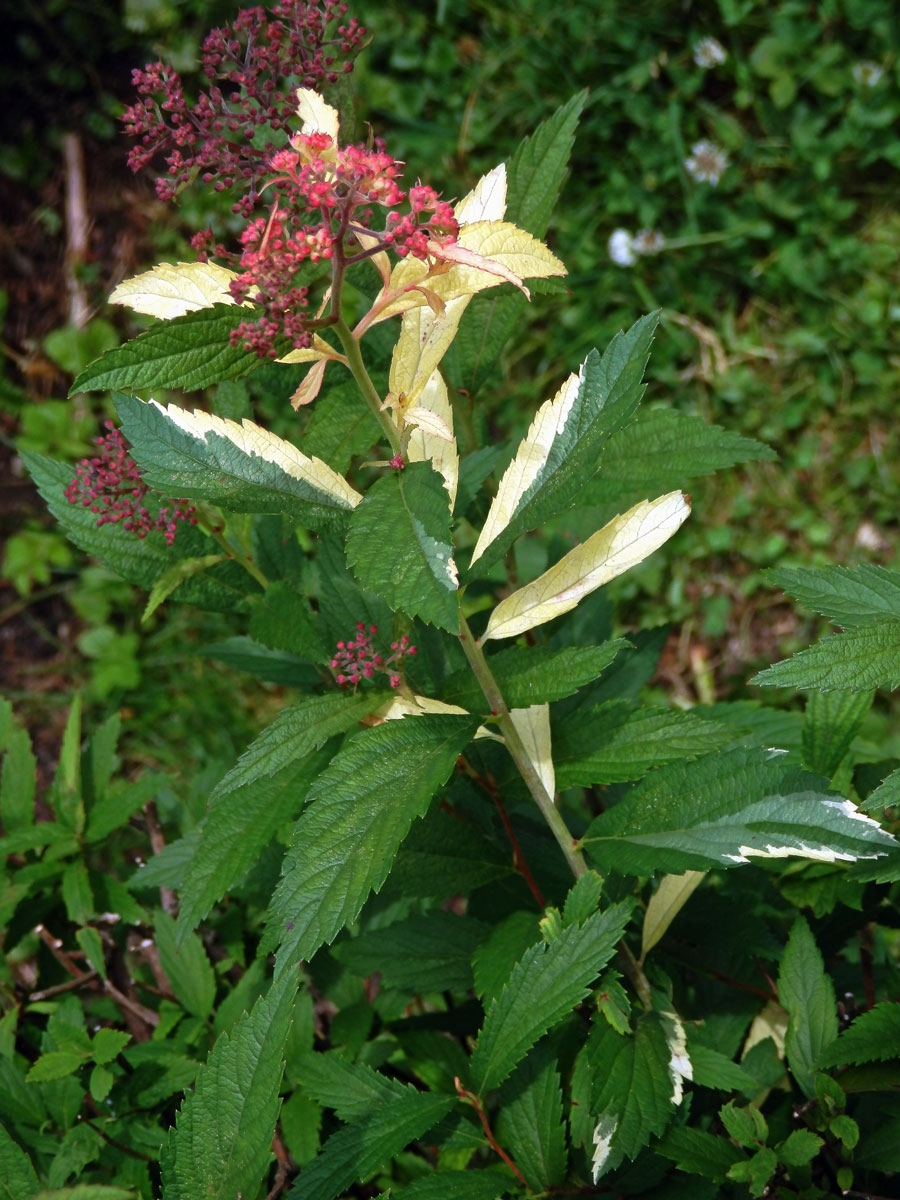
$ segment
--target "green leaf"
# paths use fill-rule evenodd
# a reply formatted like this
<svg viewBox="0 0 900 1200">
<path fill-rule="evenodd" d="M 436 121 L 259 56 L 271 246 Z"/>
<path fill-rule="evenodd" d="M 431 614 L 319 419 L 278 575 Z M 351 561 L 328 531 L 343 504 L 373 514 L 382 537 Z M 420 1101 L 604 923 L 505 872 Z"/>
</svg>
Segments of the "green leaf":
<svg viewBox="0 0 900 1200">
<path fill-rule="evenodd" d="M 634 786 L 621 801 L 593 821 L 581 841 L 600 870 L 641 875 L 657 871 L 673 873 L 746 863 L 753 857 L 778 858 L 796 856 L 828 861 L 854 861 L 859 857 L 883 855 L 896 846 L 894 839 L 847 801 L 823 792 L 821 779 L 786 763 L 781 752 L 738 748 L 706 756 L 692 763 L 677 763 L 658 769 Z"/>
<path fill-rule="evenodd" d="M 223 554 L 214 554 L 194 558 L 184 559 L 174 564 L 155 580 L 140 620 L 145 623 L 160 606 L 185 580 L 225 560 L 227 556 Z"/>
<path fill-rule="evenodd" d="M 383 476 L 373 485 L 352 516 L 346 545 L 347 561 L 362 586 L 383 597 L 394 611 L 401 611 L 454 633 L 458 632 L 457 591 L 458 579 L 450 542 L 450 522 L 449 499 L 441 478 L 427 462 L 417 462 Z"/>
<path fill-rule="evenodd" d="M 83 863 L 72 863 L 63 871 L 61 881 L 61 893 L 69 920 L 78 925 L 84 925 L 95 915 L 94 902 L 87 870 Z"/>
<path fill-rule="evenodd" d="M 131 1035 L 121 1031 L 110 1028 L 100 1028 L 92 1039 L 91 1046 L 92 1057 L 97 1064 L 106 1065 L 114 1060 L 131 1040 Z"/>
<path fill-rule="evenodd" d="M 338 472 L 345 473 L 354 457 L 365 454 L 379 441 L 381 434 L 379 427 L 355 382 L 333 386 L 316 400 L 309 423 L 304 431 L 303 444 L 306 453 L 321 459 Z"/>
<path fill-rule="evenodd" d="M 743 1152 L 726 1138 L 718 1137 L 696 1128 L 673 1125 L 656 1145 L 657 1152 L 673 1161 L 678 1169 L 692 1175 L 697 1175 L 720 1182 L 724 1181 L 732 1164 L 745 1158 Z"/>
<path fill-rule="evenodd" d="M 36 781 L 36 759 L 32 751 L 30 737 L 26 729 L 12 729 L 8 737 L 0 778 L 0 814 L 2 818 L 4 832 L 7 836 L 21 830 L 30 829 L 34 823 L 34 805 Z"/>
<path fill-rule="evenodd" d="M 160 776 L 148 774 L 134 781 L 123 778 L 118 779 L 100 801 L 90 808 L 85 838 L 88 843 L 95 843 L 106 839 L 111 832 L 124 826 L 133 814 L 144 806 L 162 788 L 164 781 Z"/>
<path fill-rule="evenodd" d="M 398 853 L 394 866 L 382 890 L 383 896 L 391 895 L 444 898 L 456 892 L 466 895 L 478 888 L 511 875 L 513 871 L 508 852 L 488 839 L 481 833 L 448 813 L 433 809 L 424 821 L 413 827 Z M 533 940 L 536 929 L 534 925 L 529 941 Z"/>
<path fill-rule="evenodd" d="M 862 564 L 856 567 L 831 566 L 822 568 L 776 568 L 767 573 L 772 582 L 805 607 L 821 613 L 834 623 L 845 628 L 879 623 L 884 618 L 900 619 L 900 573 L 880 566 Z"/>
<path fill-rule="evenodd" d="M 498 922 L 473 956 L 475 990 L 486 1009 L 496 1000 L 519 960 L 533 945 L 540 932 L 537 915 L 533 912 L 515 911 Z"/>
<path fill-rule="evenodd" d="M 307 807 L 297 823 L 284 864 L 283 875 L 273 899 L 266 945 L 281 941 L 279 969 L 298 958 L 308 959 L 322 944 L 330 942 L 348 921 L 355 919 L 371 890 L 380 890 L 397 851 L 415 817 L 423 817 L 435 793 L 449 777 L 459 755 L 474 734 L 478 722 L 465 716 L 427 716 L 390 721 L 353 736 L 310 789 Z"/>
<path fill-rule="evenodd" d="M 454 1097 L 411 1091 L 378 1107 L 374 1112 L 343 1128 L 329 1138 L 318 1157 L 300 1173 L 291 1194 L 294 1200 L 333 1200 L 344 1192 L 357 1180 L 364 1179 L 425 1133 L 447 1114 L 456 1102 Z"/>
<path fill-rule="evenodd" d="M 160 909 L 155 916 L 155 939 L 161 967 L 170 982 L 176 999 L 187 1011 L 205 1020 L 211 1015 L 215 999 L 216 985 L 214 972 L 201 941 L 195 934 L 189 934 L 177 945 L 175 920 Z"/>
<path fill-rule="evenodd" d="M 328 653 L 317 623 L 308 601 L 296 593 L 285 582 L 277 581 L 270 584 L 250 615 L 249 632 L 252 638 L 265 646 L 297 655 L 313 663 L 321 663 L 327 659 Z"/>
<path fill-rule="evenodd" d="M 151 532 L 144 540 L 112 523 L 97 528 L 96 516 L 82 506 L 69 504 L 62 493 L 73 477 L 73 467 L 33 454 L 23 454 L 23 460 L 51 512 L 75 544 L 126 580 L 149 590 L 157 578 L 185 557 L 200 557 L 217 553 L 217 544 L 193 527 L 180 525 L 174 545 L 167 546 L 162 532 Z M 185 580 L 173 594 L 177 600 L 213 611 L 228 612 L 241 611 L 247 607 L 247 596 L 259 593 L 259 587 L 242 568 L 233 562 L 223 562 L 203 573 Z"/>
<path fill-rule="evenodd" d="M 241 786 L 222 788 L 228 777 L 219 784 L 210 797 L 209 810 L 201 826 L 200 838 L 183 879 L 183 889 L 177 924 L 177 941 L 180 946 L 188 934 L 208 913 L 213 905 L 239 884 L 282 825 L 298 817 L 310 786 L 328 763 L 332 753 L 327 747 L 320 751 L 312 751 L 268 777 L 256 777 Z"/>
<path fill-rule="evenodd" d="M 893 690 L 900 685 L 900 620 L 886 620 L 878 624 L 870 624 L 848 629 L 844 634 L 823 637 L 818 643 L 758 673 L 749 682 L 757 685 L 818 689 L 822 691 L 843 690 L 858 692 L 883 687 Z"/>
<path fill-rule="evenodd" d="M 768 1147 L 762 1147 L 751 1158 L 734 1163 L 729 1169 L 727 1177 L 732 1181 L 747 1183 L 751 1196 L 760 1197 L 766 1193 L 769 1182 L 778 1166 L 777 1158 L 774 1151 Z"/>
<path fill-rule="evenodd" d="M 634 707 L 626 701 L 613 700 L 589 709 L 580 709 L 554 726 L 554 760 L 559 788 L 611 783 L 639 779 L 654 767 L 701 755 L 728 745 L 736 739 L 733 731 L 717 722 L 699 717 L 692 712 L 659 707 Z"/>
<path fill-rule="evenodd" d="M 99 934 L 94 928 L 87 926 L 76 931 L 76 941 L 88 960 L 89 964 L 103 979 L 107 979 L 107 974 L 103 944 Z"/>
<path fill-rule="evenodd" d="M 335 946 L 332 953 L 337 960 L 362 977 L 380 973 L 382 985 L 419 994 L 440 991 L 463 991 L 473 987 L 472 956 L 490 928 L 474 918 L 436 910 L 420 916 L 414 916 L 381 929 L 372 930 Z"/>
<path fill-rule="evenodd" d="M 882 782 L 871 792 L 860 806 L 862 811 L 871 812 L 878 812 L 883 809 L 900 807 L 900 768 L 897 768 L 884 778 Z"/>
<path fill-rule="evenodd" d="M 544 1192 L 565 1182 L 567 1163 L 567 1149 L 560 1076 L 555 1056 L 547 1043 L 541 1043 L 520 1065 L 504 1085 L 501 1096 L 501 1110 L 497 1120 L 497 1139 L 509 1152 L 534 1192 Z"/>
<path fill-rule="evenodd" d="M 488 664 L 509 708 L 522 708 L 565 698 L 592 681 L 611 663 L 619 651 L 630 646 L 626 639 L 619 638 L 594 646 L 553 648 L 542 646 L 527 649 L 515 646 L 487 656 Z M 486 712 L 488 708 L 482 692 L 468 667 L 453 673 L 442 688 L 441 697 L 445 702 L 457 704 L 473 712 Z"/>
<path fill-rule="evenodd" d="M 818 1056 L 816 1065 L 825 1068 L 877 1061 L 886 1061 L 900 1056 L 900 1002 L 880 1002 L 868 1011 L 859 1014 L 848 1028 Z"/>
<path fill-rule="evenodd" d="M 29 1200 L 136 1200 L 134 1191 L 114 1186 L 95 1184 L 77 1184 L 73 1187 L 58 1189 L 42 1190 L 35 1192 Z"/>
<path fill-rule="evenodd" d="M 588 1038 L 576 1061 L 572 1088 L 579 1107 L 577 1122 L 573 1122 L 573 1139 L 593 1143 L 593 1177 L 595 1182 L 627 1157 L 632 1158 L 647 1144 L 652 1136 L 661 1134 L 673 1114 L 676 1094 L 670 1064 L 672 1053 L 663 1019 L 656 1013 L 646 1013 L 637 1018 L 634 1036 L 620 1036 L 606 1021 L 594 1022 Z"/>
<path fill-rule="evenodd" d="M 589 353 L 578 376 L 571 376 L 555 397 L 540 408 L 527 435 L 503 477 L 473 555 L 483 571 L 500 559 L 516 538 L 571 507 L 599 467 L 600 451 L 605 441 L 633 417 L 643 393 L 643 376 L 658 318 L 655 313 L 638 321 L 627 333 L 617 333 L 601 359 L 596 350 Z"/>
<path fill-rule="evenodd" d="M 812 693 L 807 700 L 803 729 L 803 764 L 810 770 L 828 778 L 832 777 L 848 751 L 873 700 L 873 694 L 856 694 L 845 692 Z"/>
<path fill-rule="evenodd" d="M 354 694 L 332 692 L 306 698 L 296 705 L 286 708 L 253 742 L 215 788 L 210 798 L 212 805 L 227 794 L 263 778 L 271 778 L 284 767 L 321 748 L 331 738 L 352 728 L 386 702 L 386 693 L 361 691 Z"/>
<path fill-rule="evenodd" d="M 787 1138 L 776 1147 L 777 1156 L 780 1162 L 789 1167 L 801 1167 L 807 1164 L 816 1156 L 824 1141 L 809 1129 L 796 1129 Z"/>
<path fill-rule="evenodd" d="M 408 1186 L 390 1190 L 390 1200 L 497 1200 L 515 1187 L 511 1177 L 489 1169 L 464 1171 L 452 1170 L 440 1170 L 420 1178 Z"/>
<path fill-rule="evenodd" d="M 325 1107 L 333 1109 L 342 1121 L 350 1121 L 367 1115 L 374 1109 L 400 1096 L 408 1095 L 414 1089 L 379 1073 L 363 1063 L 349 1063 L 338 1050 L 304 1054 L 295 1067 L 304 1094 Z"/>
<path fill-rule="evenodd" d="M 594 871 L 588 870 L 578 878 L 570 890 L 566 898 L 562 915 L 563 925 L 581 924 L 590 917 L 600 904 L 604 882 L 601 876 Z"/>
<path fill-rule="evenodd" d="M 123 389 L 164 389 L 199 390 L 222 380 L 240 378 L 260 366 L 260 360 L 255 353 L 231 345 L 230 335 L 247 316 L 247 310 L 239 306 L 218 304 L 171 320 L 157 323 L 133 340 L 108 351 L 84 370 L 75 380 L 70 390 L 70 396 L 84 392 Z"/>
<path fill-rule="evenodd" d="M 803 1092 L 810 1098 L 815 1094 L 813 1071 L 823 1052 L 838 1036 L 838 1022 L 834 989 L 811 931 L 803 918 L 797 917 L 781 960 L 778 979 L 778 998 L 789 1017 L 785 1041 L 785 1052 L 791 1072 Z"/>
<path fill-rule="evenodd" d="M 757 1082 L 751 1074 L 722 1052 L 691 1039 L 690 1043 L 690 1058 L 693 1070 L 692 1079 L 696 1086 L 753 1094 L 759 1090 Z"/>
<path fill-rule="evenodd" d="M 290 1023 L 297 986 L 297 973 L 286 970 L 265 995 L 256 1001 L 251 1012 L 243 1014 L 232 1032 L 218 1035 L 206 1065 L 200 1070 L 194 1089 L 186 1097 L 161 1158 L 164 1200 L 195 1200 L 199 1197 L 231 1200 L 238 1195 L 255 1196 L 268 1164 L 275 1124 L 279 1109 L 284 1047 Z"/>
<path fill-rule="evenodd" d="M 38 1189 L 38 1180 L 29 1157 L 13 1140 L 3 1125 L 0 1123 L 0 1200 L 26 1200 Z"/>
<path fill-rule="evenodd" d="M 517 963 L 500 995 L 490 1005 L 471 1060 L 472 1080 L 481 1094 L 500 1084 L 540 1038 L 587 995 L 590 984 L 610 959 L 629 919 L 631 905 L 620 904 L 593 915 L 583 925 L 566 928 L 550 945 L 542 942 L 533 945 Z"/>
<path fill-rule="evenodd" d="M 133 396 L 122 396 L 117 403 L 122 430 L 149 486 L 167 495 L 200 499 L 233 511 L 247 513 L 284 513 L 312 529 L 342 528 L 348 513 L 359 503 L 360 495 L 339 475 L 321 461 L 305 455 L 291 443 L 246 420 L 241 425 L 197 410 L 193 412 L 171 405 L 165 408 L 153 401 L 145 402 Z"/>
<path fill-rule="evenodd" d="M 706 422 L 702 418 L 665 407 L 639 411 L 634 420 L 611 437 L 604 447 L 599 471 L 587 487 L 579 504 L 594 510 L 601 507 L 603 514 L 617 512 L 635 500 L 684 486 L 685 481 L 748 461 L 777 459 L 775 452 L 759 441 Z M 604 519 L 594 511 L 593 520 Z"/>
<path fill-rule="evenodd" d="M 26 1083 L 41 1083 L 64 1078 L 72 1074 L 80 1068 L 90 1056 L 90 1051 L 81 1052 L 77 1050 L 66 1049 L 50 1051 L 40 1056 L 29 1070 L 26 1076 Z"/>
</svg>

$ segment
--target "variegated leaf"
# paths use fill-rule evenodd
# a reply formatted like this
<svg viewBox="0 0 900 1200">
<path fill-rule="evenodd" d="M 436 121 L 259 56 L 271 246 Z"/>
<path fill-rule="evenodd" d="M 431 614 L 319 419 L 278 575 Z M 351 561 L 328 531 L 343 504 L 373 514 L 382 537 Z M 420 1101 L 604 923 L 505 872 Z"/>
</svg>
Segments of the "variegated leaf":
<svg viewBox="0 0 900 1200">
<path fill-rule="evenodd" d="M 549 703 L 545 703 L 510 710 L 510 717 L 528 756 L 550 798 L 554 798 L 556 787 L 552 754 Z"/>
<path fill-rule="evenodd" d="M 556 564 L 537 579 L 514 592 L 494 609 L 482 640 L 515 636 L 571 610 L 584 597 L 606 582 L 641 562 L 674 534 L 689 514 L 690 506 L 686 496 L 676 491 L 650 501 L 643 501 L 614 519 L 585 542 L 568 553 Z"/>
</svg>

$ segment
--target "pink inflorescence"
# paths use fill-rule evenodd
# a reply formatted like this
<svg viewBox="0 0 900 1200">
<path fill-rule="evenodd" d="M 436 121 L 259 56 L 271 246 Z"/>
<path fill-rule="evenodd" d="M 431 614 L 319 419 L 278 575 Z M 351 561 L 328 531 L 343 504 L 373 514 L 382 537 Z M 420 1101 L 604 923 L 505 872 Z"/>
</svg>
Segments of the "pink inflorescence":
<svg viewBox="0 0 900 1200">
<path fill-rule="evenodd" d="M 390 645 L 391 652 L 386 658 L 376 651 L 371 639 L 379 631 L 376 625 L 367 626 L 362 622 L 357 625 L 356 637 L 351 641 L 338 641 L 335 655 L 330 661 L 330 666 L 336 673 L 336 681 L 340 687 L 357 686 L 362 679 L 372 679 L 376 673 L 388 674 L 391 688 L 397 688 L 401 681 L 402 662 L 405 658 L 416 654 L 416 647 L 409 644 L 409 638 L 404 636 Z"/>
<path fill-rule="evenodd" d="M 128 156 L 135 171 L 163 154 L 168 172 L 156 182 L 159 195 L 168 200 L 195 181 L 234 193 L 233 210 L 247 220 L 239 254 L 231 253 L 206 229 L 191 240 L 201 262 L 213 255 L 239 270 L 229 289 L 238 304 L 250 300 L 255 307 L 231 334 L 231 344 L 273 359 L 290 348 L 301 349 L 311 345 L 308 287 L 297 276 L 302 266 L 336 260 L 338 270 L 382 249 L 427 260 L 435 245 L 455 241 L 459 228 L 451 207 L 431 187 L 418 183 L 404 191 L 399 182 L 403 165 L 386 153 L 382 144 L 337 146 L 330 135 L 320 131 L 290 135 L 289 126 L 297 112 L 296 85 L 314 88 L 353 68 L 349 60 L 366 33 L 355 19 L 345 20 L 347 5 L 339 0 L 280 0 L 269 19 L 261 7 L 241 11 L 232 26 L 211 32 L 203 47 L 203 70 L 210 86 L 191 107 L 186 101 L 180 76 L 172 68 L 157 62 L 133 74 L 141 99 L 123 115 L 128 133 L 140 140 Z M 361 250 L 357 236 L 369 231 L 375 206 L 389 212 L 376 244 Z M 265 193 L 266 216 L 255 215 Z"/>
<path fill-rule="evenodd" d="M 197 524 L 195 509 L 185 500 L 169 500 L 153 514 L 144 503 L 149 491 L 120 431 L 108 420 L 105 427 L 109 431 L 96 439 L 98 454 L 81 460 L 75 469 L 75 475 L 64 494 L 69 503 L 83 505 L 97 515 L 97 525 L 118 524 L 143 539 L 152 531 L 161 531 L 168 546 L 173 543 L 179 523 Z"/>
<path fill-rule="evenodd" d="M 158 61 L 132 73 L 140 98 L 122 114 L 127 133 L 139 140 L 129 153 L 129 164 L 136 172 L 161 154 L 166 159 L 167 173 L 157 181 L 157 193 L 168 201 L 197 178 L 221 191 L 235 189 L 238 194 L 233 210 L 250 217 L 258 197 L 258 182 L 277 146 L 267 139 L 269 131 L 285 130 L 296 111 L 296 87 L 316 88 L 353 69 L 349 57 L 360 46 L 366 31 L 355 19 L 343 21 L 348 5 L 341 0 L 280 0 L 268 15 L 262 6 L 241 10 L 232 25 L 211 31 L 202 46 L 202 72 L 209 86 L 192 106 L 187 101 L 180 76 L 172 67 Z"/>
</svg>

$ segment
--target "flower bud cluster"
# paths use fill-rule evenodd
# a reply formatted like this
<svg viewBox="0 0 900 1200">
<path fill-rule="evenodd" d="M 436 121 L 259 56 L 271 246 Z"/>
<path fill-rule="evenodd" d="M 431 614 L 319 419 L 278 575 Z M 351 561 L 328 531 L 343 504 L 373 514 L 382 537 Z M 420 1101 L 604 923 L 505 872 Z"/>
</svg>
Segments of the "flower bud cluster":
<svg viewBox="0 0 900 1200">
<path fill-rule="evenodd" d="M 390 645 L 391 652 L 386 658 L 376 651 L 371 639 L 378 631 L 377 625 L 370 625 L 367 630 L 365 623 L 357 624 L 357 633 L 352 641 L 338 641 L 335 655 L 330 661 L 331 668 L 336 672 L 336 681 L 340 687 L 357 686 L 362 679 L 372 679 L 376 673 L 388 674 L 391 688 L 397 688 L 401 681 L 402 662 L 405 658 L 416 654 L 416 647 L 409 644 L 409 638 L 404 636 Z"/>
<path fill-rule="evenodd" d="M 152 531 L 162 532 L 168 545 L 173 544 L 179 523 L 197 524 L 195 509 L 185 500 L 167 500 L 154 514 L 144 503 L 149 490 L 121 432 L 107 420 L 108 433 L 94 440 L 99 453 L 79 462 L 75 469 L 75 476 L 64 492 L 67 501 L 90 509 L 97 517 L 97 525 L 116 524 L 143 539 Z"/>
<path fill-rule="evenodd" d="M 167 166 L 166 174 L 157 181 L 157 193 L 167 201 L 197 179 L 221 191 L 234 189 L 238 194 L 233 210 L 248 218 L 257 203 L 259 178 L 276 148 L 268 133 L 286 129 L 296 112 L 296 87 L 316 88 L 353 69 L 348 57 L 359 47 L 367 31 L 354 19 L 343 21 L 348 5 L 341 0 L 279 0 L 269 17 L 261 6 L 242 10 L 232 25 L 213 30 L 203 42 L 201 61 L 208 87 L 192 106 L 186 99 L 181 78 L 172 67 L 157 61 L 132 75 L 141 99 L 126 109 L 123 118 L 127 132 L 140 141 L 130 151 L 129 164 L 135 172 L 162 154 Z"/>
</svg>

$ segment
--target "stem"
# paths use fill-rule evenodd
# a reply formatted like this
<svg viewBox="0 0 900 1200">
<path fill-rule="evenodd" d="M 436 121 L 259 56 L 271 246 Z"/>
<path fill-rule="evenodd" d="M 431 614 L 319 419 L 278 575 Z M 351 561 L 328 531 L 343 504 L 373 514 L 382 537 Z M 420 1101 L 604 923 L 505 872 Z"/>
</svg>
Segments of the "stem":
<svg viewBox="0 0 900 1200">
<path fill-rule="evenodd" d="M 499 687 L 489 667 L 480 644 L 473 636 L 460 610 L 460 644 L 490 706 L 493 715 L 498 718 L 498 724 L 509 751 L 524 781 L 558 843 L 574 876 L 578 878 L 588 870 L 587 865 L 552 798 L 547 792 L 521 741 Z"/>
<path fill-rule="evenodd" d="M 458 1076 L 454 1080 L 457 1093 L 463 1102 L 471 1104 L 478 1116 L 489 1144 L 522 1184 L 527 1187 L 527 1183 L 521 1172 L 512 1159 L 497 1142 L 493 1134 L 482 1104 L 478 1096 L 464 1088 Z"/>
<path fill-rule="evenodd" d="M 382 409 L 380 397 L 369 375 L 362 358 L 359 342 L 343 319 L 339 318 L 333 326 L 340 340 L 347 359 L 349 368 L 355 379 L 364 398 L 368 404 L 373 415 L 380 425 L 395 456 L 402 451 L 398 432 L 388 413 Z"/>
<path fill-rule="evenodd" d="M 633 986 L 645 1010 L 652 1011 L 653 1007 L 652 995 L 649 982 L 641 966 L 624 940 L 619 943 L 617 950 L 622 967 Z"/>
<path fill-rule="evenodd" d="M 220 529 L 210 525 L 208 529 L 209 534 L 225 551 L 228 558 L 232 559 L 245 569 L 261 586 L 263 590 L 267 589 L 269 582 L 250 557 L 245 555 L 234 547 L 224 536 Z"/>
</svg>

